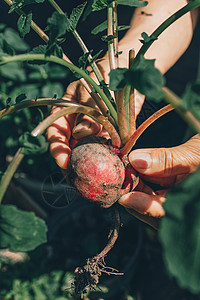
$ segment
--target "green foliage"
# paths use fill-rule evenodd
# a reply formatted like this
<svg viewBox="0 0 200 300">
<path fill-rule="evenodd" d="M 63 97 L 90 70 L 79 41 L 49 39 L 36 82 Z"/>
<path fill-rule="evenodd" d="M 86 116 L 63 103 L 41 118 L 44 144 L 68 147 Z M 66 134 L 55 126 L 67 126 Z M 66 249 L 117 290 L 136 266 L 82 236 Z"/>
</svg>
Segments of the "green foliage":
<svg viewBox="0 0 200 300">
<path fill-rule="evenodd" d="M 46 50 L 45 55 L 49 56 L 51 55 L 55 55 L 61 58 L 62 58 L 63 53 L 61 47 L 57 44 L 59 44 L 59 38 L 63 36 L 66 32 L 66 30 L 68 26 L 68 20 L 65 14 L 59 14 L 58 12 L 54 12 L 51 17 L 47 20 L 47 22 L 49 33 L 49 42 L 48 42 Z"/>
<path fill-rule="evenodd" d="M 10 28 L 6 28 L 3 34 L 5 39 L 10 46 L 11 47 L 17 52 L 24 52 L 30 50 L 30 46 L 21 38 L 20 39 L 19 35 L 14 29 Z"/>
<path fill-rule="evenodd" d="M 94 28 L 91 32 L 91 33 L 95 35 L 107 29 L 108 25 L 108 24 L 107 20 L 103 22 Z"/>
<path fill-rule="evenodd" d="M 122 5 L 134 7 L 143 7 L 147 5 L 148 3 L 148 1 L 136 0 L 116 0 L 116 2 L 118 5 Z"/>
<path fill-rule="evenodd" d="M 118 37 L 114 35 L 105 35 L 107 36 L 102 36 L 101 39 L 102 41 L 107 42 L 111 42 L 116 38 Z"/>
<path fill-rule="evenodd" d="M 196 172 L 188 176 L 182 183 L 175 186 L 173 188 L 167 195 L 167 200 L 164 206 L 166 214 L 161 223 L 161 227 L 159 233 L 160 240 L 163 248 L 164 258 L 169 275 L 175 277 L 181 287 L 188 289 L 193 293 L 200 293 L 200 262 L 199 258 L 200 246 L 200 201 L 199 197 L 200 193 L 200 187 L 199 183 L 200 173 L 200 168 Z"/>
<path fill-rule="evenodd" d="M 160 88 L 164 85 L 165 81 L 164 77 L 162 75 L 159 70 L 155 68 L 154 64 L 155 60 L 147 60 L 141 55 L 137 61 L 132 69 L 120 68 L 111 71 L 109 75 L 110 75 L 110 82 L 109 86 L 111 90 L 116 91 L 122 89 L 126 84 L 130 84 L 132 88 L 137 90 L 144 95 L 150 99 L 157 101 L 162 100 L 163 94 Z"/>
<path fill-rule="evenodd" d="M 93 5 L 92 3 L 92 7 L 93 11 L 98 11 L 103 9 L 109 6 L 114 0 L 94 0 Z"/>
<path fill-rule="evenodd" d="M 66 30 L 69 32 L 73 32 L 76 28 L 79 20 L 83 12 L 86 5 L 86 2 L 84 2 L 84 3 L 74 8 L 73 9 L 71 14 L 69 18 L 67 18 L 68 22 Z"/>
<path fill-rule="evenodd" d="M 36 216 L 33 212 L 27 212 L 19 210 L 15 206 L 11 205 L 1 205 L 0 208 L 0 248 L 8 248 L 12 251 L 21 251 L 23 252 L 33 250 L 41 244 L 46 242 L 46 236 L 47 228 L 45 222 L 41 219 Z"/>
<path fill-rule="evenodd" d="M 71 285 L 74 277 L 72 273 L 68 272 L 65 273 L 63 270 L 53 270 L 48 273 L 46 269 L 46 273 L 42 274 L 38 272 L 37 276 L 27 279 L 24 274 L 19 274 L 21 273 L 15 274 L 15 278 L 9 278 L 11 283 L 7 289 L 5 287 L 6 283 L 5 277 L 3 280 L 3 284 L 4 288 L 0 290 L 0 295 L 6 300 L 20 299 L 21 300 L 33 300 L 37 299 L 44 300 L 62 300 L 73 299 L 70 295 L 71 291 Z M 29 267 L 27 264 L 27 269 L 31 268 L 29 262 Z M 23 264 L 21 268 L 23 272 Z M 20 270 L 19 265 L 18 268 Z"/>
<path fill-rule="evenodd" d="M 117 31 L 123 31 L 128 29 L 132 27 L 128 25 L 119 25 L 121 26 L 117 26 Z"/>
<path fill-rule="evenodd" d="M 143 44 L 148 43 L 151 41 L 153 41 L 157 39 L 158 38 L 156 38 L 153 36 L 148 36 L 148 34 L 144 32 L 141 34 L 141 35 L 143 39 L 143 41 L 141 38 L 140 42 Z"/>
<path fill-rule="evenodd" d="M 24 93 L 19 95 L 18 95 L 15 100 L 16 103 L 21 102 L 21 101 L 26 99 L 26 95 Z"/>
<path fill-rule="evenodd" d="M 184 107 L 186 110 L 190 110 L 196 118 L 200 120 L 200 83 L 198 80 L 197 82 L 191 83 L 188 84 L 182 96 L 182 103 Z"/>
<path fill-rule="evenodd" d="M 0 55 L 14 55 L 15 51 L 14 50 L 7 42 L 3 34 L 1 32 L 0 37 Z"/>
<path fill-rule="evenodd" d="M 147 5 L 148 3 L 147 1 L 135 0 L 116 0 L 116 4 L 118 5 L 122 5 L 134 7 L 143 7 Z M 92 5 L 93 11 L 98 11 L 103 9 L 109 6 L 114 0 L 94 0 L 93 4 Z"/>
<path fill-rule="evenodd" d="M 11 4 L 9 13 L 11 13 L 17 8 L 22 8 L 24 6 L 32 4 L 42 3 L 46 0 L 13 0 Z"/>
<path fill-rule="evenodd" d="M 30 132 L 25 132 L 24 134 L 20 136 L 19 140 L 19 144 L 22 148 L 21 153 L 25 154 L 26 155 L 33 155 L 45 153 L 48 149 L 48 144 L 44 136 L 42 135 L 36 137 L 32 136 Z"/>
<path fill-rule="evenodd" d="M 20 17 L 17 24 L 18 29 L 21 37 L 24 38 L 24 36 L 30 32 L 32 17 L 32 12 L 31 12 L 26 15 L 25 14 L 20 16 Z"/>
</svg>

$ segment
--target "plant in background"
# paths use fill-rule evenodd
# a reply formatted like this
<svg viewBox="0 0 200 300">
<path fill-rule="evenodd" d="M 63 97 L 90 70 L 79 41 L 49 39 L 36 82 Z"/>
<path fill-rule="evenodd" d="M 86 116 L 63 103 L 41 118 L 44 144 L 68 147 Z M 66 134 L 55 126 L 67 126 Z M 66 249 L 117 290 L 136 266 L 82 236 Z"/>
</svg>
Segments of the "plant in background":
<svg viewBox="0 0 200 300">
<path fill-rule="evenodd" d="M 88 260 L 86 266 L 75 269 L 75 289 L 76 295 L 85 292 L 88 287 L 95 288 L 99 281 L 99 276 L 103 273 L 120 275 L 117 270 L 105 266 L 104 257 L 113 246 L 117 238 L 120 225 L 120 220 L 116 202 L 120 196 L 132 190 L 137 186 L 139 179 L 134 171 L 127 162 L 127 156 L 144 130 L 159 118 L 175 108 L 177 111 L 196 132 L 200 133 L 200 115 L 193 105 L 199 105 L 199 98 L 196 92 L 198 84 L 189 86 L 184 94 L 183 101 L 166 87 L 164 78 L 154 66 L 154 60 L 145 60 L 144 55 L 151 45 L 168 26 L 189 11 L 200 6 L 200 0 L 193 0 L 166 20 L 149 37 L 145 32 L 141 34 L 143 44 L 137 55 L 130 48 L 129 68 L 117 68 L 120 57 L 118 50 L 118 31 L 127 29 L 127 26 L 118 26 L 117 19 L 117 5 L 146 6 L 148 2 L 137 0 L 109 0 L 96 0 L 87 8 L 87 12 L 107 9 L 107 21 L 101 24 L 92 31 L 97 34 L 107 28 L 107 35 L 102 37 L 108 44 L 108 48 L 110 67 L 110 82 L 107 86 L 95 61 L 99 53 L 92 58 L 92 51 L 88 50 L 76 29 L 77 24 L 85 8 L 86 2 L 73 9 L 71 15 L 67 16 L 54 0 L 48 0 L 56 10 L 47 21 L 47 27 L 48 35 L 39 28 L 32 18 L 32 13 L 25 13 L 22 8 L 33 3 L 41 3 L 45 0 L 38 1 L 4 0 L 10 7 L 10 13 L 15 11 L 20 15 L 17 26 L 21 37 L 25 36 L 32 29 L 47 43 L 21 54 L 15 54 L 14 50 L 5 38 L 5 34 L 1 34 L 0 69 L 9 70 L 9 66 L 22 62 L 25 69 L 31 70 L 30 74 L 37 81 L 38 72 L 46 72 L 47 80 L 52 72 L 51 68 L 56 68 L 53 64 L 66 68 L 67 72 L 71 70 L 80 81 L 94 100 L 99 110 L 57 97 L 44 98 L 46 90 L 32 100 L 27 100 L 26 91 L 16 97 L 14 104 L 13 96 L 7 100 L 6 105 L 10 106 L 0 110 L 0 118 L 7 118 L 12 113 L 32 107 L 45 106 L 50 107 L 55 106 L 64 107 L 60 111 L 46 117 L 34 128 L 19 137 L 20 146 L 4 174 L 1 181 L 0 202 L 3 198 L 12 177 L 23 158 L 29 154 L 37 154 L 47 151 L 47 146 L 43 133 L 49 126 L 59 118 L 68 114 L 86 114 L 103 126 L 110 136 L 110 143 L 101 140 L 85 141 L 91 148 L 86 147 L 88 152 L 86 160 L 78 161 L 80 148 L 84 147 L 83 143 L 72 150 L 71 162 L 71 168 L 73 172 L 73 182 L 83 196 L 91 201 L 99 201 L 105 207 L 113 206 L 115 221 L 111 230 L 108 244 L 100 254 Z M 166 212 L 159 235 L 164 251 L 164 255 L 170 275 L 175 276 L 181 286 L 195 293 L 200 293 L 199 283 L 198 261 L 195 261 L 197 268 L 190 269 L 193 254 L 188 255 L 188 249 L 192 252 L 198 253 L 198 216 L 200 212 L 199 205 L 199 187 L 197 183 L 199 175 L 199 169 L 182 183 L 175 187 L 167 196 L 168 200 L 165 206 Z M 30 231 L 23 232 L 17 217 L 26 222 L 27 213 L 19 211 L 12 206 L 0 205 L 0 244 L 2 248 L 8 247 L 12 250 L 28 251 L 45 241 L 46 228 L 43 222 L 29 213 L 32 223 L 27 222 L 31 227 Z M 168 104 L 151 116 L 136 129 L 134 91 L 136 90 L 156 102 L 165 99 Z M 91 165 L 90 156 L 94 152 L 96 162 L 98 159 L 100 146 L 103 154 L 110 155 L 109 164 L 105 170 L 106 175 L 112 168 L 112 175 L 108 174 L 108 182 L 103 179 L 105 185 L 103 189 L 99 185 L 95 190 L 83 181 L 88 182 L 88 178 L 98 181 L 99 177 L 93 178 L 89 168 L 85 168 L 90 174 L 83 173 L 85 164 Z M 67 32 L 71 32 L 83 50 L 83 55 L 79 60 L 79 66 L 75 66 L 63 52 L 61 45 Z M 187 225 L 190 221 L 185 212 L 186 207 L 190 209 L 190 215 L 195 211 L 195 218 L 192 226 Z M 98 84 L 91 78 L 86 67 L 88 61 L 97 78 Z M 187 101 L 195 92 L 195 103 Z M 53 94 L 57 94 L 57 86 L 51 86 Z M 13 229 L 18 230 L 18 235 L 11 234 Z M 16 215 L 16 225 L 10 216 Z M 120 176 L 114 177 L 116 170 L 120 172 Z M 182 263 L 182 258 L 187 253 L 187 258 Z M 111 191 L 108 186 L 114 187 L 115 192 Z M 49 65 L 40 65 L 49 62 L 54 63 Z M 27 79 L 24 73 L 23 83 Z M 177 200 L 171 205 L 175 196 Z M 96 163 L 96 171 L 100 167 Z M 114 156 L 112 164 L 110 158 Z M 176 202 L 177 209 L 173 209 Z M 183 222 L 185 226 L 178 226 Z M 188 279 L 191 271 L 193 275 Z M 11 224 L 8 230 L 7 223 Z M 177 198 L 181 199 L 179 205 Z M 75 150 L 79 154 L 73 154 Z M 171 232 L 177 232 L 174 236 Z M 188 244 L 184 243 L 187 238 Z"/>
</svg>

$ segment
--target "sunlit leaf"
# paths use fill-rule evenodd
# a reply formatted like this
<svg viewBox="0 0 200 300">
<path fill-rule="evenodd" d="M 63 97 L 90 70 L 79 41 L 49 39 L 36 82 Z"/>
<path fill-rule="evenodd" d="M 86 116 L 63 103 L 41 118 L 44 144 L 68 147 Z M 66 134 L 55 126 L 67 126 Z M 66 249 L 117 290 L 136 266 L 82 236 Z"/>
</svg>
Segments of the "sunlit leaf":
<svg viewBox="0 0 200 300">
<path fill-rule="evenodd" d="M 33 155 L 45 153 L 48 149 L 48 144 L 44 136 L 42 135 L 36 137 L 31 135 L 30 132 L 25 132 L 24 134 L 20 136 L 19 140 L 19 144 L 22 148 L 21 153 L 25 154 L 26 155 Z"/>
<path fill-rule="evenodd" d="M 163 75 L 154 67 L 155 60 L 147 60 L 141 55 L 137 61 L 132 69 L 120 68 L 111 71 L 109 75 L 110 77 L 110 83 L 109 85 L 111 90 L 116 91 L 122 89 L 126 84 L 130 84 L 132 88 L 138 90 L 142 94 L 151 99 L 156 101 L 160 101 L 163 97 L 163 93 L 161 89 L 165 82 Z"/>
<path fill-rule="evenodd" d="M 27 212 L 20 210 L 13 205 L 1 205 L 0 208 L 0 248 L 8 248 L 12 251 L 29 251 L 34 249 L 41 244 L 46 242 L 46 237 L 47 227 L 44 221 L 38 217 L 32 212 Z"/>
</svg>

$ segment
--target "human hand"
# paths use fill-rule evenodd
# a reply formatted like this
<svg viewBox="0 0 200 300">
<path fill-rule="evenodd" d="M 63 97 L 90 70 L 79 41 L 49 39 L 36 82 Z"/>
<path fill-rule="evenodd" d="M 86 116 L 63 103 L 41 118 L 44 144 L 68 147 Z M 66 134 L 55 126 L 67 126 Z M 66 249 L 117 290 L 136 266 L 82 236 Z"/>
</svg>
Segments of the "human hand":
<svg viewBox="0 0 200 300">
<path fill-rule="evenodd" d="M 164 216 L 165 212 L 162 206 L 163 202 L 166 200 L 164 196 L 170 187 L 181 181 L 190 173 L 195 171 L 200 164 L 200 135 L 196 135 L 185 143 L 179 146 L 171 148 L 139 149 L 132 151 L 129 156 L 129 160 L 134 169 L 138 171 L 140 178 L 142 179 L 136 190 L 127 194 L 120 198 L 119 203 L 125 207 L 129 212 L 148 224 L 157 229 L 159 226 L 159 218 Z M 159 184 L 163 189 L 155 192 L 145 184 L 142 181 Z"/>
<path fill-rule="evenodd" d="M 76 114 L 74 114 L 63 117 L 61 117 L 50 126 L 47 131 L 47 139 L 50 144 L 50 151 L 52 155 L 55 159 L 58 165 L 63 169 L 67 169 L 68 161 L 71 150 L 77 140 L 90 135 L 96 135 L 103 136 L 109 138 L 108 134 L 100 124 L 96 122 L 91 118 L 85 115 L 80 117 L 77 123 Z M 98 109 L 98 108 L 94 101 L 79 80 L 74 82 L 73 82 L 68 86 L 65 94 L 62 98 L 66 100 L 70 100 Z M 97 61 L 97 64 L 106 83 L 109 84 L 109 71 L 110 73 L 109 62 L 107 56 Z M 142 107 L 144 100 L 144 96 L 136 91 L 135 96 L 135 115 L 138 115 Z M 64 108 L 60 107 L 55 107 L 52 109 L 52 113 L 55 113 Z M 90 75 L 94 81 L 98 81 L 92 71 Z"/>
<path fill-rule="evenodd" d="M 48 128 L 47 133 L 47 139 L 50 144 L 50 151 L 52 155 L 55 159 L 58 165 L 63 169 L 67 169 L 68 161 L 71 149 L 77 140 L 84 137 L 89 135 L 96 134 L 106 135 L 101 125 L 89 117 L 84 115 L 79 122 L 76 122 L 76 114 L 72 114 L 60 118 L 56 121 Z M 68 86 L 63 99 L 77 102 L 97 109 L 97 106 L 87 91 L 83 86 L 79 80 L 74 82 L 73 82 Z M 106 83 L 108 81 L 109 65 L 108 59 L 103 58 L 98 62 L 98 66 Z M 52 109 L 52 113 L 55 113 L 64 108 L 61 107 L 55 107 Z M 89 75 L 96 81 L 97 81 L 95 76 L 93 72 Z"/>
</svg>

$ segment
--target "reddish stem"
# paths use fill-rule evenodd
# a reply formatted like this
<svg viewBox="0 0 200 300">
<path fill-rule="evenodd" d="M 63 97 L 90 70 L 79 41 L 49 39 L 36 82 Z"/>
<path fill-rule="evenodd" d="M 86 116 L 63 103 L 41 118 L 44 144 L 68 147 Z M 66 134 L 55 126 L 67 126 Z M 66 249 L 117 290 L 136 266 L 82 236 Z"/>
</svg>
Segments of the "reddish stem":
<svg viewBox="0 0 200 300">
<path fill-rule="evenodd" d="M 138 127 L 138 128 L 132 135 L 129 140 L 126 144 L 121 150 L 121 152 L 123 155 L 127 155 L 135 144 L 137 140 L 146 129 L 154 122 L 159 118 L 169 112 L 173 110 L 175 108 L 170 104 L 169 104 L 159 110 L 152 115 Z"/>
</svg>

